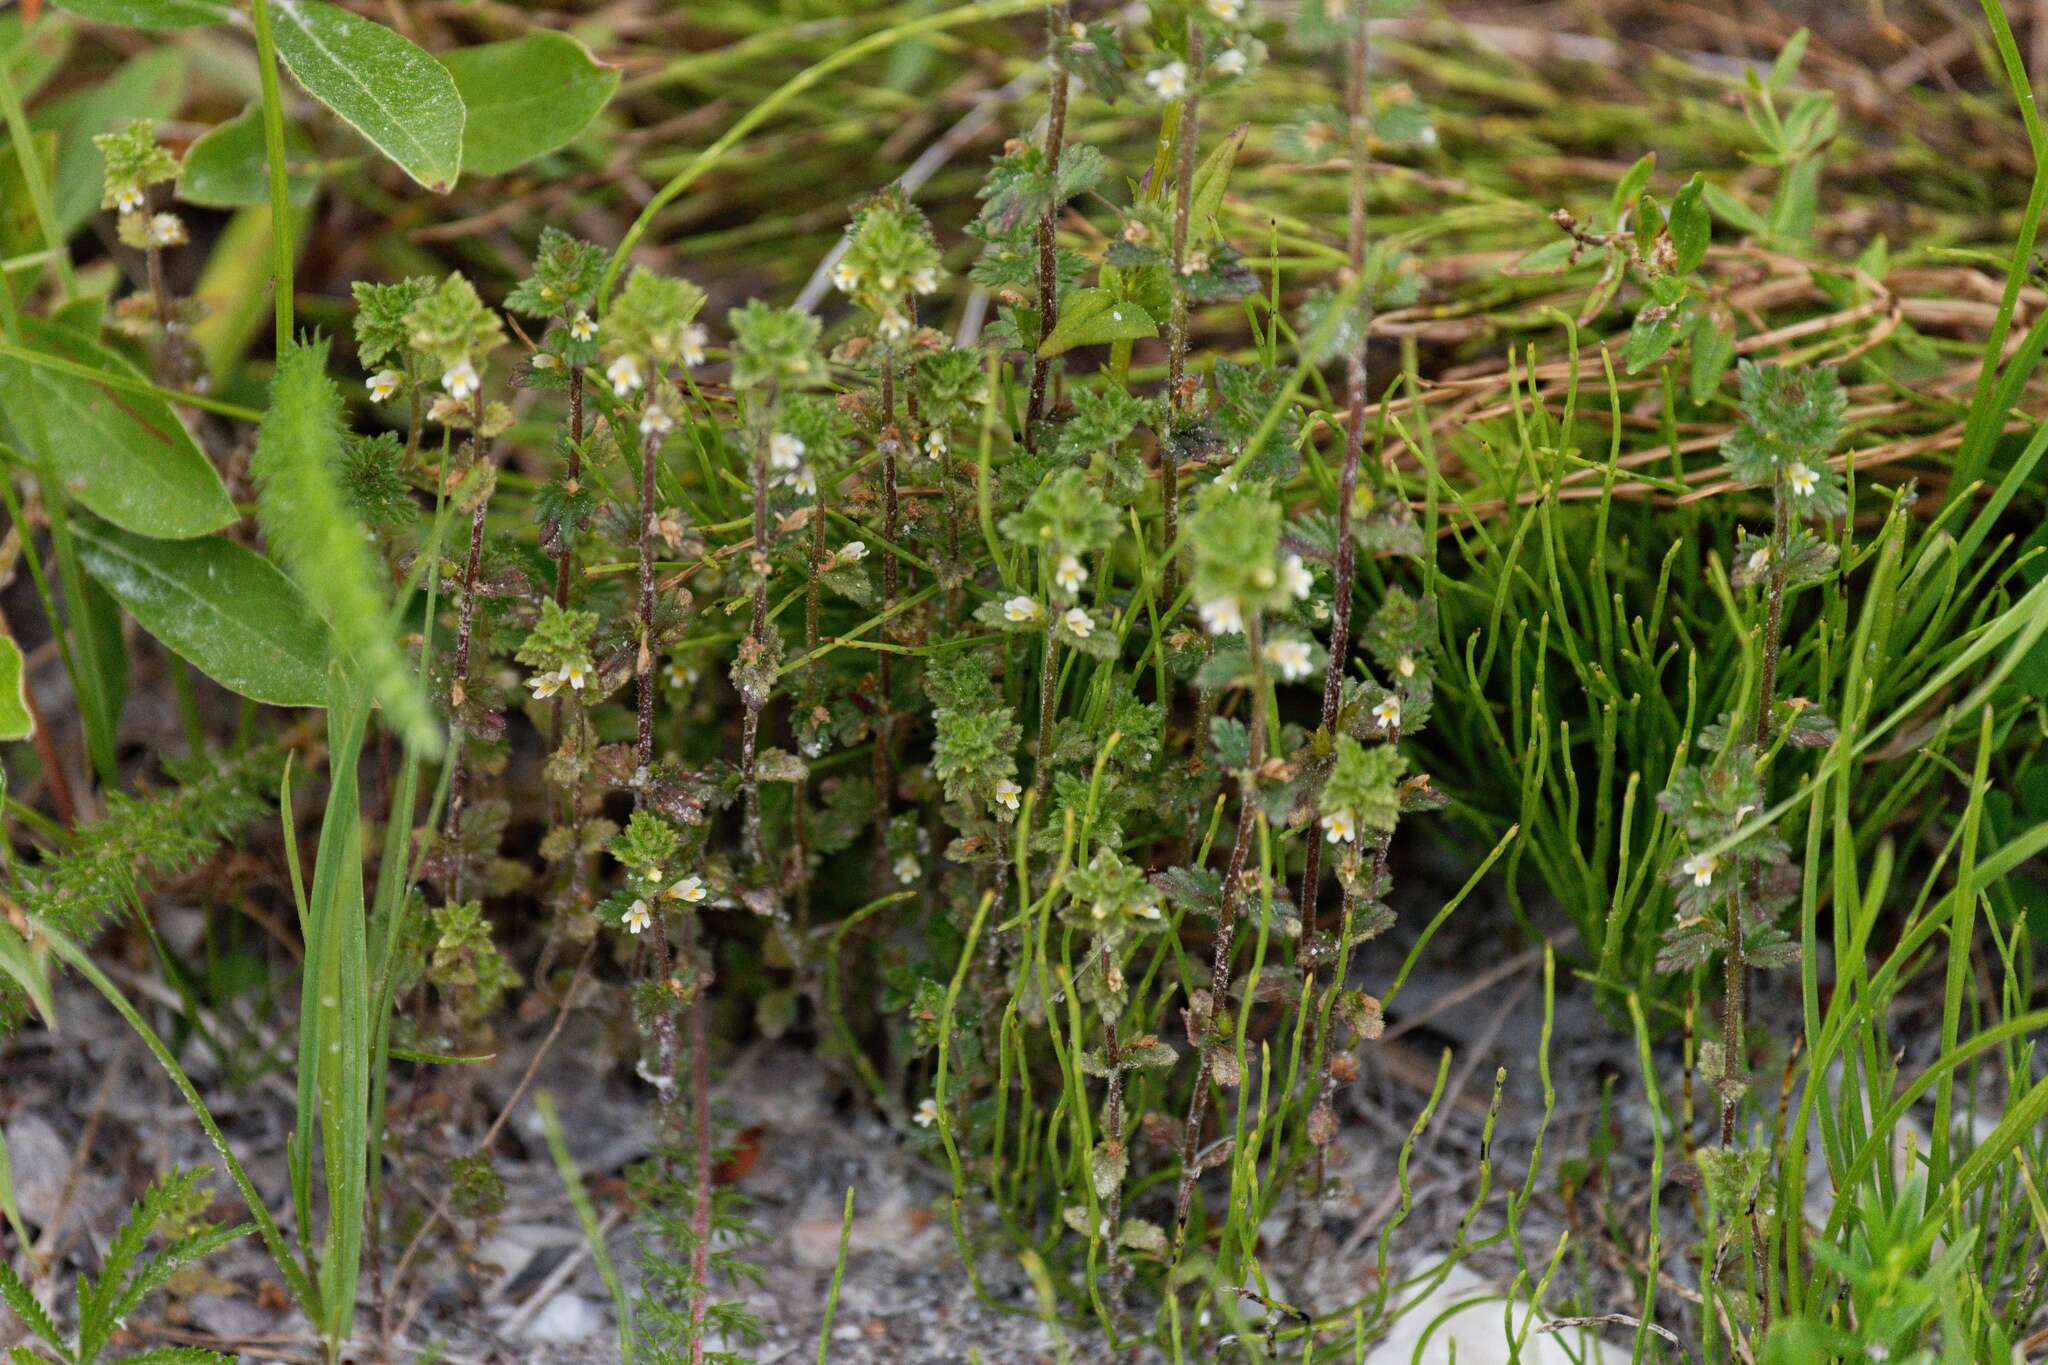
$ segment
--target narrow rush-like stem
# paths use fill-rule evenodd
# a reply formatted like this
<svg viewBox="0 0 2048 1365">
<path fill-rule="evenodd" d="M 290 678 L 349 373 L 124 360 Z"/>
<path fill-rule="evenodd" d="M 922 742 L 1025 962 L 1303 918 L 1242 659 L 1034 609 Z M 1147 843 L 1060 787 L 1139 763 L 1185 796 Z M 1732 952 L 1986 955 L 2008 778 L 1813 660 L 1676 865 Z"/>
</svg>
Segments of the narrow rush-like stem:
<svg viewBox="0 0 2048 1365">
<path fill-rule="evenodd" d="M 458 843 L 466 798 L 466 766 L 463 760 L 463 721 L 474 620 L 476 593 L 490 490 L 483 491 L 473 511 L 466 559 L 462 579 L 462 594 L 451 683 L 450 762 L 455 765 L 450 781 L 446 830 L 453 861 L 450 890 L 451 900 L 461 900 L 464 862 Z M 483 430 L 485 411 L 482 387 L 479 383 L 472 407 L 472 436 L 470 470 L 480 468 L 489 455 Z"/>
<path fill-rule="evenodd" d="M 877 445 L 882 461 L 884 538 L 883 569 L 883 609 L 886 614 L 894 610 L 899 589 L 899 563 L 894 548 L 899 532 L 897 458 L 900 436 L 895 426 L 895 381 L 894 356 L 884 359 L 881 394 L 883 410 Z M 893 673 L 891 653 L 881 652 L 878 662 L 878 690 L 872 772 L 878 806 L 877 850 L 893 806 Z"/>
<path fill-rule="evenodd" d="M 1059 162 L 1063 153 L 1069 79 L 1061 48 L 1069 23 L 1069 5 L 1053 3 L 1047 9 L 1048 60 L 1051 70 L 1045 151 L 1047 173 L 1056 187 Z M 1041 339 L 1050 335 L 1058 318 L 1056 230 L 1060 204 L 1056 188 L 1049 195 L 1037 226 L 1037 280 Z M 1023 442 L 1027 450 L 1034 449 L 1034 429 L 1046 414 L 1049 389 L 1050 357 L 1034 356 Z"/>
<path fill-rule="evenodd" d="M 701 1365 L 705 1353 L 704 1338 L 709 1296 L 707 1279 L 713 1205 L 712 1154 L 709 1111 L 707 1003 L 701 986 L 690 1008 L 692 1142 L 694 1155 L 691 1272 L 691 1365 Z"/>
<path fill-rule="evenodd" d="M 1034 787 L 1042 801 L 1048 787 L 1051 769 L 1052 740 L 1058 685 L 1058 643 L 1049 622 L 1045 636 L 1040 694 L 1039 723 L 1036 760 L 1034 770 Z"/>
<path fill-rule="evenodd" d="M 1173 549 L 1178 533 L 1178 445 L 1180 425 L 1190 403 L 1185 374 L 1189 337 L 1189 311 L 1185 270 L 1188 257 L 1193 184 L 1199 140 L 1200 84 L 1203 74 L 1203 52 L 1200 32 L 1192 16 L 1187 20 L 1188 91 L 1182 106 L 1177 133 L 1177 161 L 1171 261 L 1172 302 L 1170 315 L 1167 398 L 1169 414 L 1161 452 L 1164 545 L 1168 552 L 1163 571 L 1162 600 L 1170 604 L 1177 595 L 1178 552 Z"/>
<path fill-rule="evenodd" d="M 581 445 L 583 438 L 583 367 L 571 366 L 568 373 L 570 433 L 567 485 L 572 496 L 577 489 L 581 474 Z M 567 543 L 562 540 L 559 522 L 550 523 L 549 535 L 555 546 L 557 565 L 554 599 L 558 608 L 568 609 L 573 556 Z M 550 749 L 555 750 L 560 748 L 563 701 L 558 695 L 553 702 L 550 721 Z"/>
<path fill-rule="evenodd" d="M 1118 1022 L 1112 1007 L 1104 1007 L 1104 1058 L 1108 1073 L 1102 1123 L 1103 1141 L 1112 1153 L 1121 1153 L 1124 1146 L 1124 1083 Z M 1122 1261 L 1119 1245 L 1122 1181 L 1113 1185 L 1105 1202 L 1106 1239 L 1111 1296 L 1120 1298 L 1122 1283 Z M 1107 987 L 1116 967 L 1106 944 L 1099 949 L 1099 965 L 1104 977 L 1105 998 L 1114 995 Z"/>
<path fill-rule="evenodd" d="M 769 526 L 767 512 L 767 437 L 765 431 L 755 443 L 756 448 L 751 467 L 754 589 L 748 646 L 759 657 L 764 648 L 767 630 L 767 578 L 769 570 Z M 745 847 L 758 866 L 763 860 L 757 757 L 760 716 L 767 700 L 765 692 L 752 684 L 745 689 L 741 762 L 744 819 L 743 834 Z"/>
<path fill-rule="evenodd" d="M 655 680 L 652 659 L 655 592 L 654 587 L 655 491 L 659 436 L 643 434 L 639 506 L 638 571 L 638 611 L 639 643 L 636 659 L 637 749 L 636 789 L 644 789 L 650 775 L 654 759 L 653 713 Z"/>
<path fill-rule="evenodd" d="M 1349 529 L 1362 455 L 1369 374 L 1367 353 L 1371 300 L 1369 291 L 1360 292 L 1360 318 L 1346 358 L 1347 426 L 1338 494 L 1338 526 L 1331 608 L 1332 625 L 1320 715 L 1321 729 L 1332 733 L 1336 724 L 1347 653 L 1355 571 L 1355 544 Z M 1347 123 L 1350 145 L 1348 265 L 1354 279 L 1365 270 L 1368 226 L 1366 178 L 1371 118 L 1367 87 L 1369 28 L 1363 0 L 1354 0 L 1346 77 Z M 1305 944 L 1315 929 L 1321 867 L 1321 840 L 1310 839 L 1298 901 Z M 1313 975 L 1312 956 L 1303 954 L 1305 981 Z"/>
<path fill-rule="evenodd" d="M 1247 768 L 1242 787 L 1239 822 L 1221 891 L 1208 990 L 1208 1017 L 1199 1040 L 1190 1036 L 1201 1059 L 1180 1148 L 1181 1175 L 1176 1200 L 1172 1261 L 1179 1262 L 1199 1170 L 1196 1160 L 1210 1087 L 1209 1048 L 1219 1042 L 1219 1020 L 1227 1002 L 1235 924 L 1244 893 L 1244 872 L 1258 819 L 1257 783 L 1265 758 L 1267 684 L 1261 659 L 1262 634 L 1259 616 L 1250 613 L 1245 625 L 1247 646 L 1253 677 Z"/>
</svg>

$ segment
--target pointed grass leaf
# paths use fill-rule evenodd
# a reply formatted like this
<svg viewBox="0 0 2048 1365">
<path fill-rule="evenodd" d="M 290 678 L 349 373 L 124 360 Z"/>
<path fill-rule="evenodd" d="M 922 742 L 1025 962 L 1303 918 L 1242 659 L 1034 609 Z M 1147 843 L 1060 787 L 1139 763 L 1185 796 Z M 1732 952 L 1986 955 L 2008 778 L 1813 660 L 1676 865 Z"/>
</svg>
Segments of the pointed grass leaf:
<svg viewBox="0 0 2048 1365">
<path fill-rule="evenodd" d="M 565 34 L 536 29 L 517 39 L 457 49 L 442 56 L 468 111 L 463 134 L 462 171 L 475 176 L 497 175 L 571 142 L 603 108 L 620 84 L 620 71 L 600 64 L 581 43 Z"/>
<path fill-rule="evenodd" d="M 1036 353 L 1042 358 L 1056 356 L 1074 347 L 1153 337 L 1158 334 L 1157 322 L 1138 303 L 1121 300 L 1110 290 L 1097 288 L 1075 290 L 1063 301 L 1058 321 Z"/>
<path fill-rule="evenodd" d="M 424 187 L 444 193 L 454 184 L 461 168 L 465 109 L 452 75 L 430 55 L 394 31 L 321 0 L 277 0 L 272 6 L 277 52 L 300 84 Z"/>
<path fill-rule="evenodd" d="M 253 700 L 284 706 L 323 706 L 327 699 L 328 639 L 302 593 L 278 568 L 252 550 L 218 536 L 182 541 L 160 541 L 132 535 L 110 526 L 82 522 L 75 528 L 84 567 L 161 643 L 228 689 Z"/>
<path fill-rule="evenodd" d="M 260 105 L 252 105 L 243 112 L 213 127 L 194 141 L 183 159 L 176 189 L 180 200 L 207 207 L 236 208 L 269 204 L 268 166 Z M 295 124 L 286 125 L 288 194 L 293 205 L 301 207 L 310 202 L 317 188 L 317 177 L 308 171 L 294 169 L 292 163 L 310 160 L 313 152 L 304 131 Z"/>
<path fill-rule="evenodd" d="M 19 393 L 33 383 L 39 395 L 45 440 L 22 442 L 32 459 L 40 457 L 71 496 L 96 515 L 138 535 L 180 540 L 206 534 L 232 523 L 237 514 L 215 469 L 165 401 L 67 371 L 31 366 L 17 360 L 0 358 L 0 391 Z M 48 322 L 24 319 L 24 341 L 34 350 L 110 375 L 133 376 L 132 366 L 88 337 Z"/>
<path fill-rule="evenodd" d="M 10 637 L 0 636 L 0 740 L 19 740 L 29 738 L 34 732 L 33 718 L 27 703 L 24 659 L 18 644 Z"/>
<path fill-rule="evenodd" d="M 313 608 L 327 623 L 338 652 L 351 658 L 356 679 L 385 711 L 387 723 L 417 750 L 439 752 L 438 725 L 398 642 L 381 569 L 335 473 L 341 462 L 341 394 L 325 371 L 328 349 L 325 340 L 295 344 L 281 358 L 250 466 L 259 491 L 258 518 L 270 545 Z"/>
<path fill-rule="evenodd" d="M 53 0 L 56 7 L 91 21 L 139 29 L 158 31 L 228 23 L 233 19 L 233 7 L 224 0 Z"/>
</svg>

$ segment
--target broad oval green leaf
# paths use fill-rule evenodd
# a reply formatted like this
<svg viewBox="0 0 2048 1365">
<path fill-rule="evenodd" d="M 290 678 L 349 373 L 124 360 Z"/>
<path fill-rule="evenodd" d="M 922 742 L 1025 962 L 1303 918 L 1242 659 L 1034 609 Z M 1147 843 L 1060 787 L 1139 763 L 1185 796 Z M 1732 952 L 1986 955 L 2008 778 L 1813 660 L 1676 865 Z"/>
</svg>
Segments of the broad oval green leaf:
<svg viewBox="0 0 2048 1365">
<path fill-rule="evenodd" d="M 224 0 L 54 0 L 56 7 L 93 21 L 147 30 L 171 30 L 231 22 L 234 9 Z"/>
<path fill-rule="evenodd" d="M 248 548 L 218 536 L 182 541 L 151 540 L 104 524 L 80 522 L 75 529 L 83 566 L 151 635 L 224 687 L 253 700 L 284 706 L 324 706 L 327 698 L 328 641 L 325 631 L 298 588 L 272 563 Z"/>
<path fill-rule="evenodd" d="M 23 656 L 17 643 L 10 637 L 0 635 L 0 740 L 18 740 L 30 737 L 35 730 L 32 715 L 28 708 L 25 686 L 25 669 Z"/>
<path fill-rule="evenodd" d="M 1687 275 L 1698 269 L 1705 257 L 1711 239 L 1711 215 L 1704 201 L 1704 177 L 1697 172 L 1674 198 L 1669 220 L 1669 229 L 1676 256 L 1676 274 Z"/>
<path fill-rule="evenodd" d="M 444 193 L 453 185 L 461 169 L 465 108 L 450 72 L 422 49 L 390 29 L 321 0 L 272 0 L 276 51 L 301 85 L 423 186 Z"/>
<path fill-rule="evenodd" d="M 269 204 L 266 145 L 260 105 L 252 105 L 242 113 L 215 126 L 193 142 L 183 158 L 177 185 L 179 199 L 206 207 L 237 208 Z M 286 124 L 288 194 L 294 206 L 309 204 L 317 187 L 317 177 L 310 172 L 293 169 L 292 162 L 310 160 L 312 152 L 303 130 L 295 124 Z"/>
<path fill-rule="evenodd" d="M 536 29 L 520 38 L 454 50 L 440 59 L 451 72 L 468 113 L 463 135 L 462 169 L 466 174 L 485 176 L 501 173 L 574 140 L 606 104 L 620 83 L 620 71 L 600 64 L 582 43 L 562 33 Z"/>
<path fill-rule="evenodd" d="M 164 401 L 66 372 L 0 358 L 0 393 L 20 394 L 35 386 L 40 432 L 24 421 L 24 406 L 9 400 L 6 413 L 30 458 L 43 458 L 61 484 L 83 507 L 127 530 L 159 539 L 183 539 L 207 534 L 233 522 L 237 514 L 214 467 Z M 109 375 L 134 373 L 125 361 L 84 335 L 46 321 L 23 320 L 28 347 Z"/>
<path fill-rule="evenodd" d="M 1119 340 L 1132 340 L 1157 336 L 1157 324 L 1145 308 L 1134 302 L 1120 299 L 1108 289 L 1088 288 L 1074 291 L 1062 301 L 1060 315 L 1051 333 L 1039 347 L 1037 354 L 1047 359 L 1078 346 L 1103 344 Z"/>
</svg>

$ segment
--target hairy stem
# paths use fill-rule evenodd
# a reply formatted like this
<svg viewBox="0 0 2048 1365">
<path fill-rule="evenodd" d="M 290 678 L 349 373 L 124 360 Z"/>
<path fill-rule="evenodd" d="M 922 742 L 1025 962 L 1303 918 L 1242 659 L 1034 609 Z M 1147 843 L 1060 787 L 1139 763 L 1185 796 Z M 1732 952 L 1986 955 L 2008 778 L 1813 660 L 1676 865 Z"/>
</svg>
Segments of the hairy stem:
<svg viewBox="0 0 2048 1365">
<path fill-rule="evenodd" d="M 479 498 L 473 513 L 462 581 L 462 593 L 451 683 L 450 760 L 455 766 L 450 781 L 446 830 L 453 862 L 450 884 L 450 899 L 460 901 L 465 860 L 458 845 L 466 797 L 466 766 L 463 760 L 463 711 L 465 707 L 478 578 L 489 499 L 487 492 Z M 473 424 L 470 469 L 480 468 L 489 455 L 484 433 L 484 399 L 480 383 L 472 407 Z"/>
<path fill-rule="evenodd" d="M 1063 153 L 1069 79 L 1061 49 L 1070 20 L 1066 3 L 1052 3 L 1047 7 L 1047 48 L 1051 70 L 1045 151 L 1047 174 L 1057 183 L 1058 165 Z M 1037 276 L 1041 339 L 1050 335 L 1058 318 L 1056 228 L 1060 205 L 1056 189 L 1048 198 L 1037 226 Z M 1034 429 L 1046 414 L 1049 389 L 1050 358 L 1034 357 L 1023 441 L 1027 450 L 1034 449 Z"/>
<path fill-rule="evenodd" d="M 1188 257 L 1193 184 L 1199 140 L 1200 86 L 1204 65 L 1201 34 L 1192 15 L 1186 26 L 1189 89 L 1182 105 L 1177 134 L 1177 161 L 1171 261 L 1172 301 L 1169 326 L 1168 429 L 1161 450 L 1164 543 L 1167 553 L 1163 576 L 1163 600 L 1170 605 L 1177 595 L 1178 553 L 1174 546 L 1178 533 L 1178 437 L 1191 400 L 1185 374 L 1189 337 L 1189 311 L 1185 270 Z"/>
<path fill-rule="evenodd" d="M 757 658 L 764 658 L 767 629 L 767 579 L 770 567 L 767 507 L 767 432 L 759 433 L 751 469 L 754 588 L 749 643 Z M 757 762 L 759 720 L 767 698 L 764 689 L 750 684 L 744 691 L 741 766 L 744 803 L 743 837 L 746 849 L 758 866 L 763 860 Z"/>
</svg>

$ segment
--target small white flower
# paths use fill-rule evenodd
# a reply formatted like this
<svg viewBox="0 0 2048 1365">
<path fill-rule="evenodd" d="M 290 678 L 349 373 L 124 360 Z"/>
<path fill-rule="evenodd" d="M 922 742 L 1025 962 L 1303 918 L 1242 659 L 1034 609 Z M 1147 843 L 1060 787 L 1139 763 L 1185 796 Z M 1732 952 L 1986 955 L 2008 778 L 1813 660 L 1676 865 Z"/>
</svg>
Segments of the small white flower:
<svg viewBox="0 0 2048 1365">
<path fill-rule="evenodd" d="M 1817 486 L 1817 473 L 1803 463 L 1794 463 L 1787 471 L 1788 482 L 1794 494 L 1801 497 L 1811 497 Z"/>
<path fill-rule="evenodd" d="M 540 370 L 552 370 L 558 367 L 559 362 L 556 356 L 551 353 L 543 351 L 533 353 L 530 364 L 533 369 Z"/>
<path fill-rule="evenodd" d="M 687 666 L 681 662 L 672 660 L 667 665 L 664 671 L 664 679 L 669 687 L 678 689 L 686 687 L 694 683 L 698 676 L 696 670 Z"/>
<path fill-rule="evenodd" d="M 1041 608 L 1035 600 L 1027 596 L 1017 595 L 1007 600 L 1004 604 L 1005 619 L 1013 623 L 1023 623 L 1038 620 L 1041 614 Z"/>
<path fill-rule="evenodd" d="M 1239 600 L 1232 594 L 1199 603 L 1198 614 L 1205 628 L 1213 635 L 1226 635 L 1243 633 L 1244 620 Z"/>
<path fill-rule="evenodd" d="M 1145 77 L 1146 82 L 1161 100 L 1175 100 L 1185 94 L 1187 89 L 1187 67 L 1183 62 L 1173 61 L 1148 72 Z"/>
<path fill-rule="evenodd" d="M 995 801 L 1010 811 L 1015 812 L 1020 809 L 1023 790 L 1019 784 L 1008 778 L 1000 778 L 994 785 L 993 794 Z"/>
<path fill-rule="evenodd" d="M 1207 0 L 1207 9 L 1214 18 L 1225 23 L 1235 23 L 1241 16 L 1243 8 L 1243 0 Z"/>
<path fill-rule="evenodd" d="M 910 277 L 910 285 L 914 292 L 920 295 L 929 295 L 937 291 L 938 285 L 938 278 L 936 270 L 930 267 L 921 267 L 913 272 Z"/>
<path fill-rule="evenodd" d="M 942 458 L 948 453 L 949 447 L 948 437 L 942 429 L 935 429 L 928 433 L 924 444 L 927 452 L 932 458 Z"/>
<path fill-rule="evenodd" d="M 459 401 L 466 401 L 478 392 L 480 381 L 477 371 L 469 359 L 464 358 L 444 372 L 441 382 L 448 395 Z"/>
<path fill-rule="evenodd" d="M 639 428 L 641 435 L 649 437 L 662 437 L 674 429 L 674 421 L 665 408 L 657 403 L 650 402 L 644 409 L 639 420 Z"/>
<path fill-rule="evenodd" d="M 1376 705 L 1372 712 L 1377 727 L 1384 731 L 1398 728 L 1401 723 L 1402 712 L 1401 703 L 1398 697 L 1389 696 Z"/>
<path fill-rule="evenodd" d="M 1313 576 L 1298 554 L 1289 554 L 1283 562 L 1280 576 L 1282 585 L 1289 594 L 1298 600 L 1305 600 L 1311 595 L 1314 585 Z"/>
<path fill-rule="evenodd" d="M 834 267 L 832 274 L 832 282 L 835 288 L 845 293 L 852 293 L 860 284 L 860 274 L 857 268 L 843 260 Z"/>
<path fill-rule="evenodd" d="M 1064 613 L 1062 620 L 1067 629 L 1079 638 L 1085 639 L 1091 636 L 1095 627 L 1094 619 L 1083 609 L 1077 606 L 1069 609 Z"/>
<path fill-rule="evenodd" d="M 1070 595 L 1076 593 L 1087 580 L 1089 576 L 1088 570 L 1076 556 L 1070 554 L 1063 557 L 1055 570 L 1054 579 L 1057 586 L 1064 592 Z"/>
<path fill-rule="evenodd" d="M 934 1099 L 927 1097 L 921 1101 L 913 1117 L 913 1121 L 920 1127 L 930 1127 L 934 1125 L 938 1117 L 938 1108 Z"/>
<path fill-rule="evenodd" d="M 1331 844 L 1354 842 L 1356 837 L 1356 827 L 1352 813 L 1348 809 L 1335 811 L 1321 818 L 1320 824 L 1326 832 L 1326 840 Z"/>
<path fill-rule="evenodd" d="M 1284 681 L 1296 681 L 1308 677 L 1312 671 L 1312 650 L 1307 640 L 1291 639 L 1277 639 L 1267 643 L 1263 651 L 1266 658 L 1278 668 Z"/>
<path fill-rule="evenodd" d="M 678 899 L 690 904 L 698 904 L 706 900 L 708 892 L 700 876 L 692 875 L 683 878 L 669 887 L 666 893 L 671 899 Z"/>
<path fill-rule="evenodd" d="M 538 672 L 530 678 L 527 683 L 536 700 L 549 698 L 559 691 L 566 681 L 561 670 Z"/>
<path fill-rule="evenodd" d="M 885 271 L 878 278 L 878 286 L 884 293 L 893 292 L 898 288 L 899 278 L 894 272 Z"/>
<path fill-rule="evenodd" d="M 917 881 L 921 874 L 921 864 L 915 855 L 906 853 L 895 860 L 891 869 L 901 883 L 908 885 Z"/>
<path fill-rule="evenodd" d="M 854 540 L 846 543 L 837 551 L 837 559 L 843 564 L 852 564 L 862 562 L 869 552 L 863 541 Z"/>
<path fill-rule="evenodd" d="M 1244 52 L 1236 48 L 1228 48 L 1216 56 L 1212 64 L 1212 69 L 1219 74 L 1229 76 L 1239 76 L 1245 72 L 1247 65 L 1247 58 Z"/>
<path fill-rule="evenodd" d="M 563 681 L 574 690 L 583 691 L 591 675 L 590 665 L 581 661 L 573 661 L 562 666 L 558 671 Z"/>
<path fill-rule="evenodd" d="M 807 464 L 789 477 L 790 487 L 800 495 L 808 497 L 815 496 L 817 491 L 816 472 Z"/>
<path fill-rule="evenodd" d="M 645 899 L 636 899 L 623 914 L 622 922 L 627 931 L 636 936 L 645 931 L 653 922 L 652 909 Z"/>
<path fill-rule="evenodd" d="M 122 213 L 138 212 L 146 206 L 146 196 L 139 186 L 130 185 L 118 190 L 116 196 L 117 209 Z"/>
<path fill-rule="evenodd" d="M 579 342 L 588 342 L 596 336 L 597 325 L 587 312 L 579 312 L 569 325 L 569 330 L 573 339 Z"/>
<path fill-rule="evenodd" d="M 150 244 L 159 247 L 182 245 L 188 240 L 185 224 L 177 214 L 169 212 L 159 212 L 150 219 L 147 236 Z"/>
<path fill-rule="evenodd" d="M 1747 566 L 1751 573 L 1761 573 L 1769 566 L 1771 555 L 1771 546 L 1765 542 L 1748 557 Z"/>
<path fill-rule="evenodd" d="M 378 372 L 370 377 L 366 384 L 366 389 L 371 400 L 375 402 L 388 401 L 396 392 L 404 377 L 400 371 L 387 368 Z"/>
<path fill-rule="evenodd" d="M 637 358 L 629 354 L 621 354 L 608 365 L 605 372 L 606 378 L 616 392 L 624 394 L 638 390 L 643 382 L 641 368 Z"/>
<path fill-rule="evenodd" d="M 680 350 L 680 359 L 685 366 L 692 367 L 704 364 L 709 337 L 708 330 L 701 324 L 693 323 L 684 328 Z"/>
<path fill-rule="evenodd" d="M 778 431 L 770 436 L 768 446 L 768 457 L 771 468 L 784 471 L 794 470 L 799 467 L 807 447 L 799 437 Z"/>
<path fill-rule="evenodd" d="M 1132 912 L 1136 917 L 1147 920 L 1156 921 L 1162 919 L 1162 911 L 1156 902 L 1146 901 L 1135 907 Z"/>
<path fill-rule="evenodd" d="M 909 335 L 910 323 L 907 317 L 892 306 L 883 315 L 878 324 L 878 331 L 885 340 L 892 342 L 900 341 Z"/>
<path fill-rule="evenodd" d="M 1691 877 L 1694 885 L 1701 888 L 1709 886 L 1718 867 L 1719 858 L 1713 856 L 1696 854 L 1685 859 L 1681 865 L 1682 872 Z"/>
<path fill-rule="evenodd" d="M 1413 655 L 1404 653 L 1397 658 L 1396 665 L 1396 671 L 1403 679 L 1412 679 L 1417 673 L 1417 663 Z"/>
<path fill-rule="evenodd" d="M 1205 273 L 1210 268 L 1210 260 L 1206 252 L 1195 250 L 1189 252 L 1180 272 L 1185 276 L 1193 276 Z"/>
</svg>

